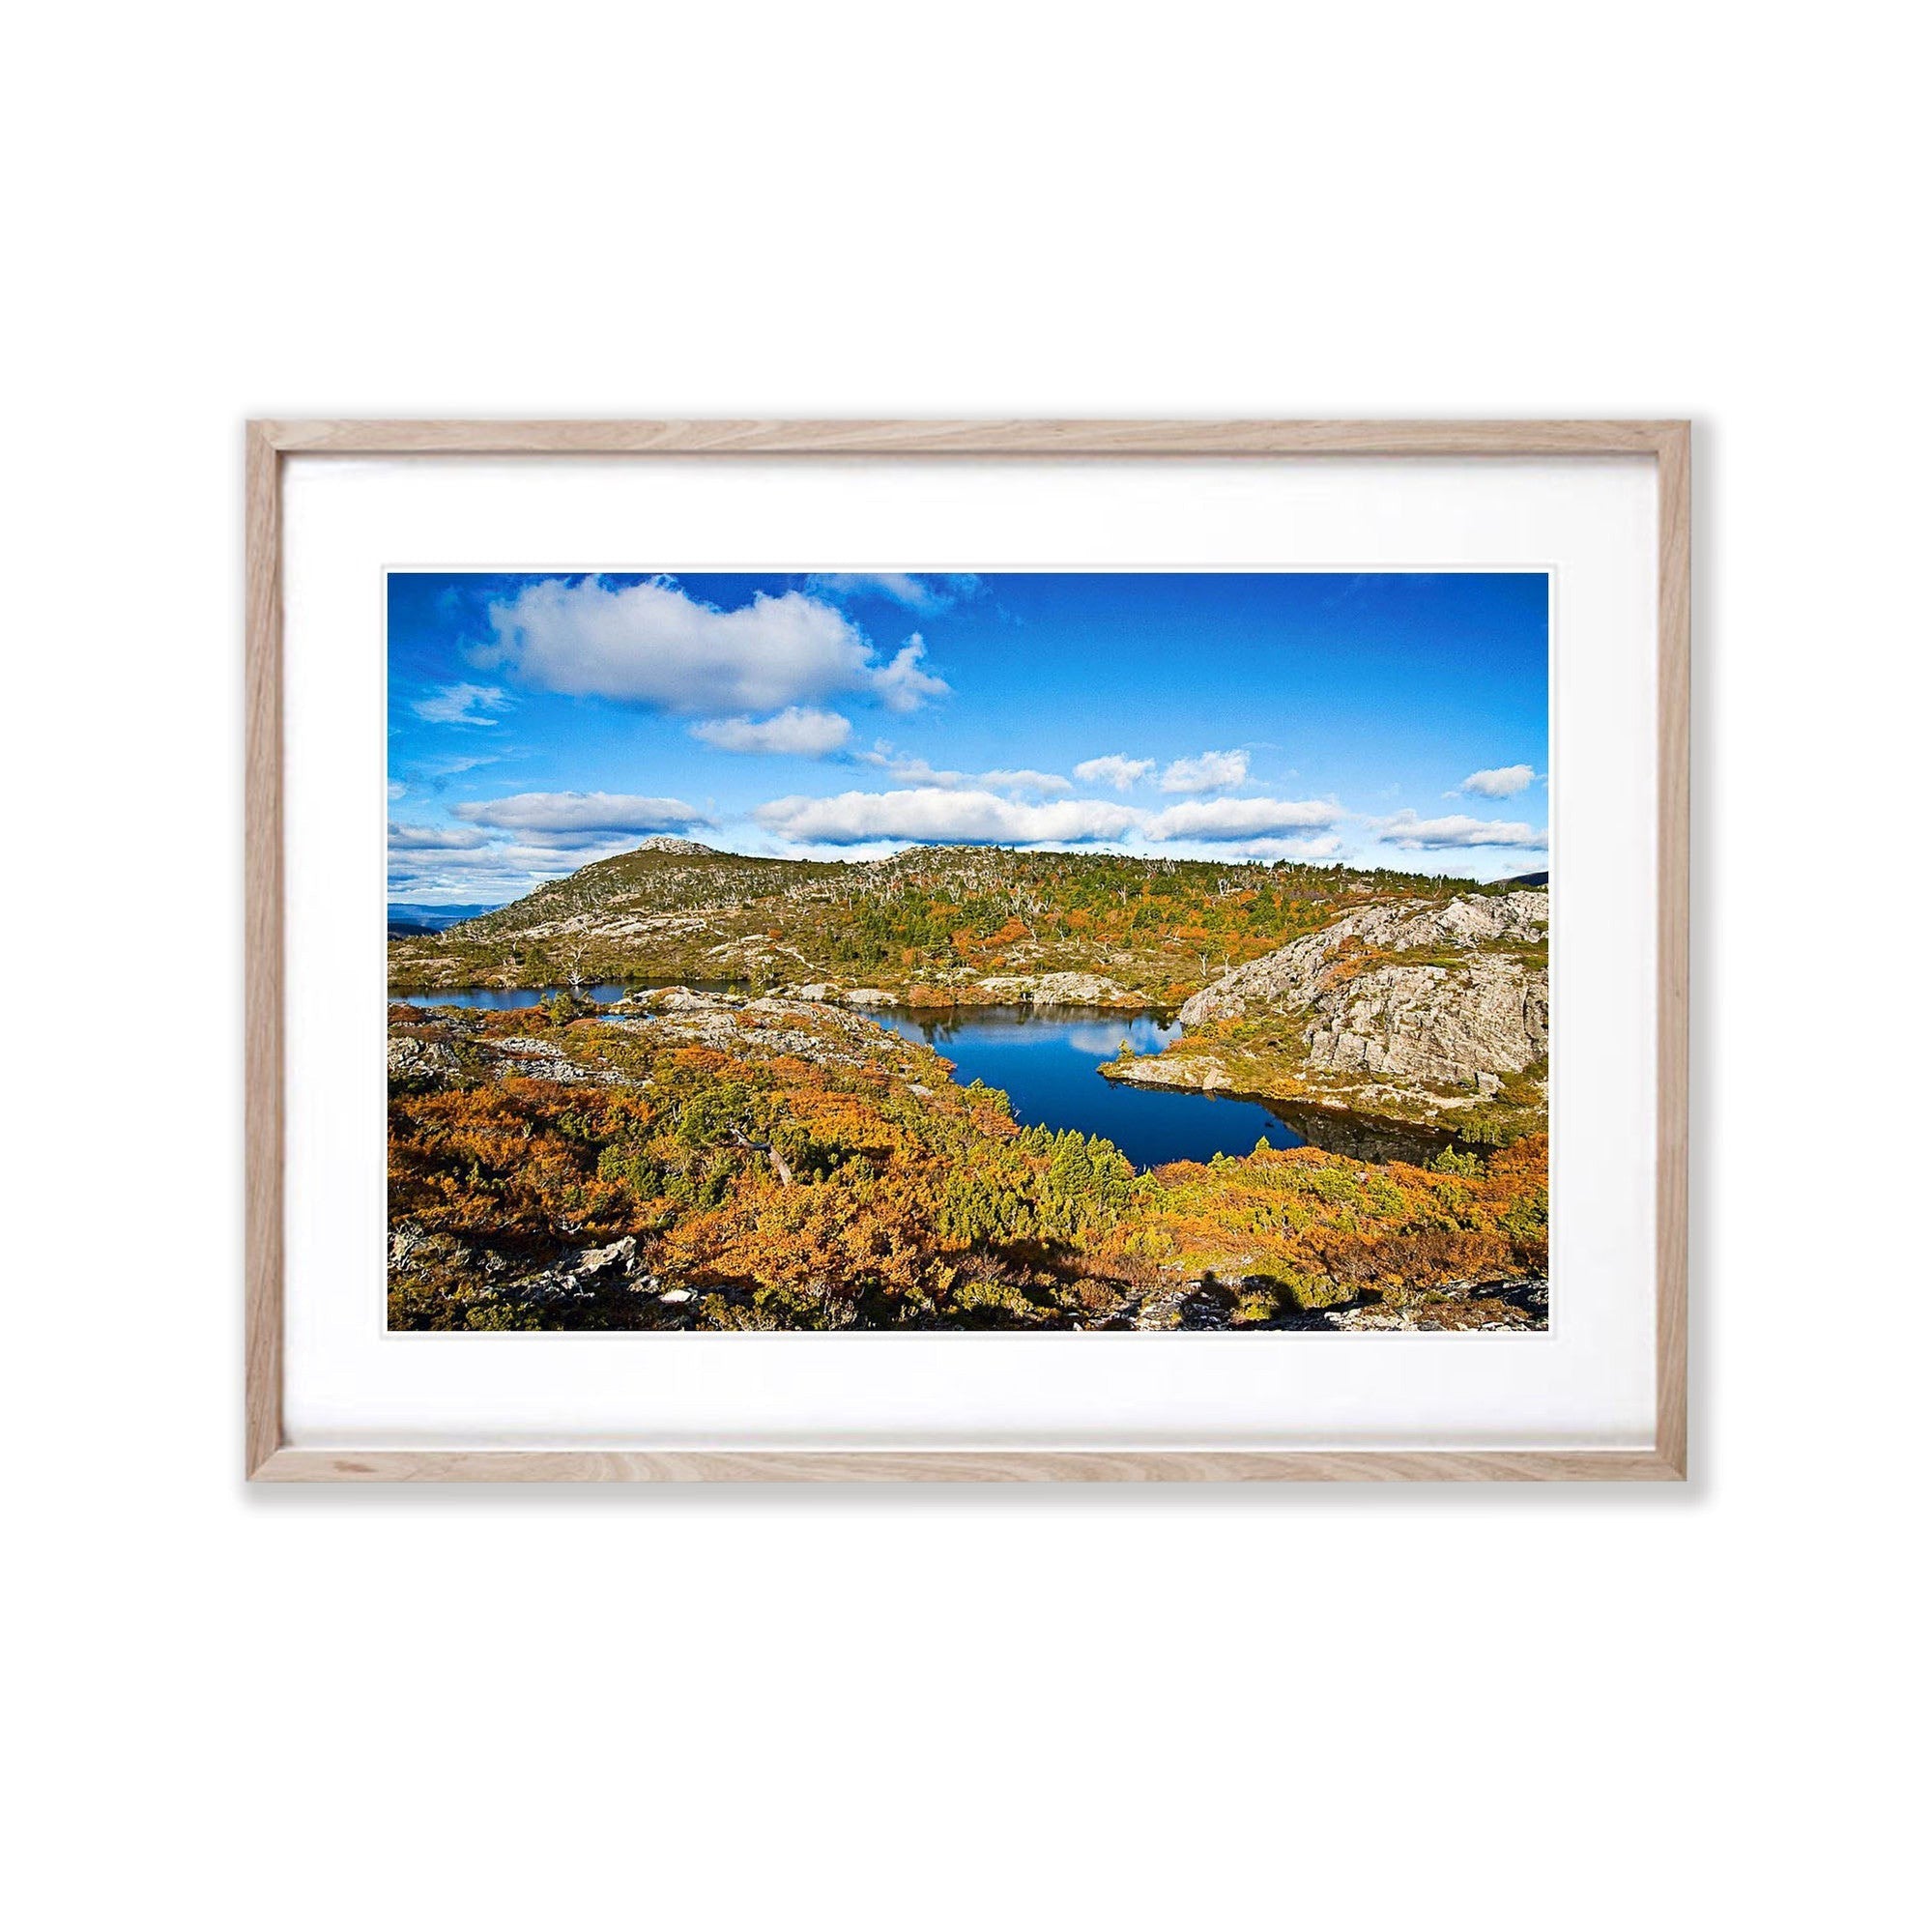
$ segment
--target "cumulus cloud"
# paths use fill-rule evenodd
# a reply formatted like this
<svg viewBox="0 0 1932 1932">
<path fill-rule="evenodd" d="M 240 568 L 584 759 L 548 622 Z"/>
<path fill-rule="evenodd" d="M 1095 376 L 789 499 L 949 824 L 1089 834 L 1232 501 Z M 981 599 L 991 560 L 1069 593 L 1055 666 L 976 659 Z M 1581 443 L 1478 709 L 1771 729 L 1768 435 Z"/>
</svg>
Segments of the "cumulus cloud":
<svg viewBox="0 0 1932 1932">
<path fill-rule="evenodd" d="M 1028 792 L 1042 793 L 1070 793 L 1074 788 L 1070 781 L 1058 775 L 1028 768 L 1014 769 L 995 769 L 977 774 L 972 782 L 985 789 L 1001 792 Z"/>
<path fill-rule="evenodd" d="M 978 577 L 969 573 L 917 575 L 908 573 L 819 573 L 806 578 L 807 591 L 833 596 L 878 595 L 888 598 L 921 615 L 936 615 L 977 593 L 981 587 Z"/>
<path fill-rule="evenodd" d="M 1082 762 L 1074 767 L 1074 776 L 1082 783 L 1104 785 L 1123 793 L 1154 770 L 1155 761 L 1148 759 L 1131 759 L 1121 755 L 1106 755 Z"/>
<path fill-rule="evenodd" d="M 1078 844 L 1115 839 L 1132 830 L 1140 815 L 1130 808 L 1100 801 L 1022 802 L 983 790 L 960 791 L 926 787 L 878 793 L 851 792 L 829 797 L 788 796 L 761 806 L 755 815 L 762 823 L 789 842 L 847 846 L 886 839 L 920 844 L 975 843 L 1007 845 Z"/>
<path fill-rule="evenodd" d="M 902 712 L 914 711 L 929 700 L 948 695 L 950 688 L 943 680 L 920 668 L 925 647 L 920 636 L 915 632 L 889 662 L 872 676 L 873 688 L 888 708 Z"/>
<path fill-rule="evenodd" d="M 888 663 L 880 664 L 870 642 L 840 611 L 800 591 L 755 595 L 750 602 L 729 612 L 700 601 L 662 578 L 621 587 L 589 578 L 541 580 L 489 609 L 494 642 L 478 654 L 481 663 L 503 666 L 526 682 L 567 695 L 605 697 L 696 717 L 769 713 L 846 691 L 867 691 L 894 709 L 908 710 L 946 691 L 943 681 L 918 668 L 924 646 L 915 635 Z"/>
<path fill-rule="evenodd" d="M 1249 764 L 1247 752 L 1237 750 L 1205 752 L 1197 757 L 1173 761 L 1162 773 L 1159 783 L 1161 791 L 1171 793 L 1203 793 L 1234 789 L 1247 781 Z"/>
<path fill-rule="evenodd" d="M 482 831 L 467 827 L 437 826 L 389 821 L 388 826 L 388 843 L 391 852 L 469 851 L 483 847 L 488 841 Z"/>
<path fill-rule="evenodd" d="M 1323 861 L 1338 858 L 1342 851 L 1342 841 L 1338 835 L 1329 834 L 1314 837 L 1260 839 L 1252 842 L 1244 851 L 1244 855 L 1254 858 L 1281 859 L 1299 861 Z"/>
<path fill-rule="evenodd" d="M 1074 789 L 1070 781 L 1059 775 L 1027 768 L 992 770 L 976 773 L 934 767 L 922 758 L 894 751 L 889 743 L 879 739 L 872 750 L 857 753 L 858 761 L 880 768 L 904 785 L 957 790 L 982 790 L 997 792 L 1066 793 Z"/>
<path fill-rule="evenodd" d="M 1166 808 L 1157 814 L 1139 814 L 1143 835 L 1154 841 L 1185 839 L 1219 842 L 1248 840 L 1271 834 L 1333 824 L 1343 816 L 1340 807 L 1323 800 L 1282 800 L 1264 797 L 1244 799 L 1197 799 Z"/>
<path fill-rule="evenodd" d="M 489 903 L 518 897 L 544 880 L 565 877 L 588 864 L 628 849 L 631 840 L 619 838 L 585 848 L 559 849 L 517 843 L 491 845 L 476 850 L 428 852 L 391 851 L 388 883 L 391 897 L 432 902 L 450 899 Z"/>
<path fill-rule="evenodd" d="M 529 845 L 547 848 L 577 847 L 609 840 L 616 835 L 677 832 L 710 822 L 702 812 L 678 799 L 598 793 L 526 793 L 496 800 L 464 801 L 452 807 L 453 814 L 470 824 L 514 833 Z"/>
<path fill-rule="evenodd" d="M 1413 810 L 1405 810 L 1388 818 L 1370 820 L 1370 824 L 1387 842 L 1406 850 L 1436 850 L 1492 847 L 1531 850 L 1547 850 L 1548 833 L 1522 822 L 1491 822 L 1460 815 L 1422 821 Z"/>
<path fill-rule="evenodd" d="M 506 693 L 498 687 L 460 682 L 442 687 L 427 697 L 415 701 L 412 707 L 416 714 L 428 722 L 453 725 L 493 726 L 499 721 L 486 713 L 503 710 L 510 702 Z"/>
<path fill-rule="evenodd" d="M 831 798 L 787 797 L 758 808 L 758 821 L 790 842 L 841 846 L 880 840 L 916 843 L 1080 844 L 1137 836 L 1155 843 L 1194 841 L 1217 844 L 1264 841 L 1273 836 L 1330 825 L 1344 816 L 1339 807 L 1321 800 L 1196 799 L 1156 812 L 1095 798 L 1024 803 L 999 793 L 990 782 L 962 790 L 934 783 L 879 793 L 851 792 Z M 984 780 L 1038 778 L 1048 774 L 990 773 Z M 1297 847 L 1296 856 L 1323 855 Z"/>
<path fill-rule="evenodd" d="M 850 721 L 838 712 L 792 706 L 764 720 L 737 717 L 702 721 L 689 727 L 692 735 L 719 749 L 736 753 L 821 757 L 844 747 L 852 733 Z"/>
<path fill-rule="evenodd" d="M 1523 764 L 1473 772 L 1456 788 L 1456 792 L 1499 799 L 1513 796 L 1527 789 L 1537 776 L 1533 766 Z"/>
</svg>

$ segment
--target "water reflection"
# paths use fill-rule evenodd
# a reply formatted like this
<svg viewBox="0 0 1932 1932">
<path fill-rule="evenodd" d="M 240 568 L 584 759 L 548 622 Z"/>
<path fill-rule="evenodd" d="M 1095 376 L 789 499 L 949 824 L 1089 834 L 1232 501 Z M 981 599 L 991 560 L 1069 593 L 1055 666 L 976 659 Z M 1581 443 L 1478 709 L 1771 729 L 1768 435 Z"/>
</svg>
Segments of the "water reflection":
<svg viewBox="0 0 1932 1932">
<path fill-rule="evenodd" d="M 393 995 L 398 1002 L 420 1007 L 447 1006 L 491 1010 L 513 1010 L 535 1006 L 569 990 L 565 985 L 532 988 L 469 988 Z M 637 988 L 634 983 L 602 982 L 583 987 L 581 996 L 598 1004 L 616 1004 Z"/>
<path fill-rule="evenodd" d="M 1077 1130 L 1109 1138 L 1139 1167 L 1250 1153 L 1259 1144 L 1281 1149 L 1309 1143 L 1364 1162 L 1427 1161 L 1451 1139 L 1426 1130 L 1402 1130 L 1318 1110 L 1182 1090 L 1152 1089 L 1110 1082 L 1097 1071 L 1126 1045 L 1137 1054 L 1154 1054 L 1182 1031 L 1173 1017 L 1027 1005 L 909 1011 L 872 1008 L 869 1017 L 907 1039 L 930 1046 L 953 1062 L 962 1084 L 977 1080 L 1007 1092 L 1020 1124 Z M 473 988 L 404 995 L 408 1004 L 498 1010 L 528 1009 L 568 989 L 548 986 L 513 989 Z M 650 982 L 603 982 L 584 988 L 582 995 L 601 1005 L 615 1004 Z"/>
<path fill-rule="evenodd" d="M 872 1017 L 904 1037 L 931 1046 L 953 1062 L 963 1084 L 977 1079 L 1009 1094 L 1017 1121 L 1058 1129 L 1074 1128 L 1110 1139 L 1138 1166 L 1252 1153 L 1258 1144 L 1281 1148 L 1303 1144 L 1306 1137 L 1260 1104 L 1216 1096 L 1118 1085 L 1102 1078 L 1097 1069 L 1116 1056 L 1123 1040 L 1138 1053 L 1151 1053 L 1179 1033 L 1177 1021 L 1149 1015 L 1119 1015 L 1092 1009 L 1014 1006 L 914 1012 L 879 1011 Z"/>
</svg>

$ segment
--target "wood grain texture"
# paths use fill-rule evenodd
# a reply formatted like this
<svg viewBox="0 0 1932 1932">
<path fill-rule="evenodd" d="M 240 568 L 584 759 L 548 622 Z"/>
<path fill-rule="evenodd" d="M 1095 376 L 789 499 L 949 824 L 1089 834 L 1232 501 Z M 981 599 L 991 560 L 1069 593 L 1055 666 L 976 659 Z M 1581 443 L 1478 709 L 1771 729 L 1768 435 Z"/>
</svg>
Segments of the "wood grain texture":
<svg viewBox="0 0 1932 1932">
<path fill-rule="evenodd" d="M 254 425 L 280 452 L 317 454 L 605 454 L 1043 457 L 1359 455 L 1524 456 L 1659 453 L 1678 425 L 1659 421 L 1385 421 L 834 420 L 291 420 Z"/>
<path fill-rule="evenodd" d="M 278 1483 L 361 1483 L 805 1482 L 809 1483 L 1312 1482 L 1471 1482 L 1675 1481 L 1682 1471 L 1652 1451 L 1460 1452 L 1352 1452 L 1221 1450 L 942 1451 L 775 1450 L 771 1451 L 322 1450 L 282 1449 L 254 1472 L 258 1480 Z"/>
<path fill-rule="evenodd" d="M 1691 487 L 1689 424 L 1677 423 L 1658 453 L 1658 779 L 1657 1350 L 1657 1444 L 1658 1453 L 1681 1474 L 1687 1474 L 1689 980 Z"/>
<path fill-rule="evenodd" d="M 282 1383 L 284 1102 L 282 1033 L 283 932 L 281 505 L 278 453 L 261 425 L 250 424 L 247 435 L 245 477 L 245 1468 L 255 1474 L 280 1446 Z"/>
<path fill-rule="evenodd" d="M 250 1479 L 272 1483 L 832 1482 L 1671 1482 L 1687 1474 L 1690 494 L 1688 424 L 1678 420 L 1450 421 L 442 421 L 286 419 L 249 423 L 246 452 L 246 1172 L 245 1468 Z M 1515 457 L 1649 455 L 1658 462 L 1657 1435 L 1652 1451 L 1357 1452 L 1237 1450 L 851 1451 L 303 1450 L 282 1443 L 284 1081 L 283 1078 L 281 455 L 554 455 L 559 454 L 1049 457 L 1371 456 Z"/>
</svg>

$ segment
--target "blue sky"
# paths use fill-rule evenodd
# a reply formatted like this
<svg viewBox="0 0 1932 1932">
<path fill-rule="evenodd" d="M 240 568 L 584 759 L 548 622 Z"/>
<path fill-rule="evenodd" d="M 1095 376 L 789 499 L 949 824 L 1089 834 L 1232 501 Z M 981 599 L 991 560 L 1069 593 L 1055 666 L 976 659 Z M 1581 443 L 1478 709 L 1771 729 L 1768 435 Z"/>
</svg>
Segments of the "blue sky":
<svg viewBox="0 0 1932 1932">
<path fill-rule="evenodd" d="M 1331 860 L 1492 879 L 1547 865 L 1547 579 L 1542 574 L 1067 573 L 734 575 L 391 573 L 389 582 L 390 898 L 420 903 L 499 903 L 658 832 L 691 837 L 725 851 L 867 859 L 921 843 L 984 843 L 1200 857 Z"/>
</svg>

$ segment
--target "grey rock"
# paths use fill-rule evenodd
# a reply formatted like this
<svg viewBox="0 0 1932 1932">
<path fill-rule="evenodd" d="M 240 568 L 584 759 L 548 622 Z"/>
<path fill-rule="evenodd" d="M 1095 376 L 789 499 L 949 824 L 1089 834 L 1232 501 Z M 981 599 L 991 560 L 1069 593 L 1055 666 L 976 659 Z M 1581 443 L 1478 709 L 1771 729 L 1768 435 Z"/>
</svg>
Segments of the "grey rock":
<svg viewBox="0 0 1932 1932">
<path fill-rule="evenodd" d="M 388 1076 L 390 1081 L 409 1085 L 431 1085 L 439 1083 L 458 1071 L 460 1063 L 454 1049 L 440 1041 L 422 1039 L 405 1034 L 391 1034 L 388 1042 Z"/>
<path fill-rule="evenodd" d="M 1185 1026 L 1276 1012 L 1298 1016 L 1310 1071 L 1383 1081 L 1399 1091 L 1419 1082 L 1465 1088 L 1485 1098 L 1498 1092 L 1504 1076 L 1520 1072 L 1548 1053 L 1548 971 L 1506 949 L 1545 939 L 1549 919 L 1548 891 L 1540 888 L 1497 896 L 1464 895 L 1433 908 L 1374 907 L 1346 915 L 1333 925 L 1225 975 L 1184 1003 L 1180 1017 Z M 1466 955 L 1450 965 L 1370 961 L 1349 973 L 1350 940 L 1377 955 L 1419 950 Z M 1144 1081 L 1158 1061 L 1141 1060 L 1132 1078 Z"/>
<path fill-rule="evenodd" d="M 1195 1053 L 1179 1058 L 1158 1053 L 1104 1063 L 1099 1070 L 1105 1078 L 1134 1085 L 1168 1087 L 1207 1092 L 1224 1091 L 1235 1084 L 1222 1062 L 1208 1054 Z"/>
<path fill-rule="evenodd" d="M 1179 1017 L 1185 1026 L 1212 1019 L 1244 1017 L 1253 1005 L 1264 1011 L 1313 1003 L 1335 960 L 1349 939 L 1381 952 L 1466 947 L 1474 959 L 1482 945 L 1503 942 L 1534 943 L 1546 937 L 1550 910 L 1546 888 L 1497 896 L 1463 896 L 1422 911 L 1399 906 L 1369 907 L 1258 960 L 1230 970 L 1184 1003 Z"/>
<path fill-rule="evenodd" d="M 903 1071 L 911 1061 L 912 1051 L 898 1035 L 840 1007 L 791 996 L 769 995 L 754 998 L 678 988 L 662 989 L 627 1001 L 617 1024 L 669 1043 L 698 1045 L 751 1058 L 789 1056 L 822 1065 L 854 1068 L 877 1063 Z"/>
<path fill-rule="evenodd" d="M 585 1249 L 575 1256 L 575 1271 L 582 1276 L 596 1276 L 616 1268 L 627 1270 L 636 1260 L 637 1242 L 633 1236 L 624 1236 L 605 1247 Z"/>
<path fill-rule="evenodd" d="M 1081 971 L 1058 971 L 1036 975 L 995 975 L 980 979 L 973 990 L 983 998 L 989 996 L 996 1003 L 1028 1003 L 1040 1006 L 1121 1006 L 1138 1008 L 1146 1005 L 1144 999 L 1104 975 Z"/>
<path fill-rule="evenodd" d="M 560 1053 L 552 1043 L 526 1036 L 513 1037 L 483 1043 L 494 1057 L 499 1075 L 544 1080 L 563 1084 L 580 1083 L 596 1080 L 602 1077 Z"/>
</svg>

